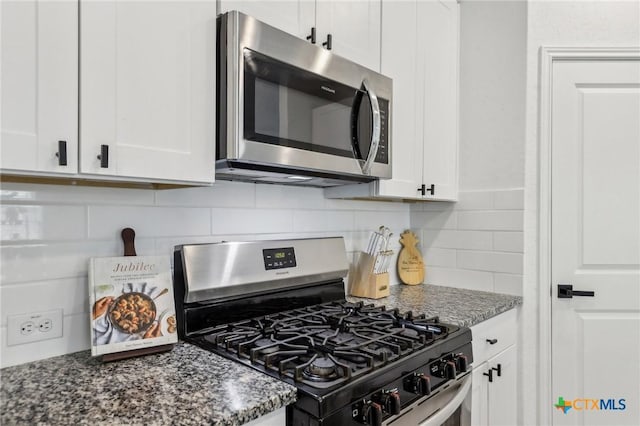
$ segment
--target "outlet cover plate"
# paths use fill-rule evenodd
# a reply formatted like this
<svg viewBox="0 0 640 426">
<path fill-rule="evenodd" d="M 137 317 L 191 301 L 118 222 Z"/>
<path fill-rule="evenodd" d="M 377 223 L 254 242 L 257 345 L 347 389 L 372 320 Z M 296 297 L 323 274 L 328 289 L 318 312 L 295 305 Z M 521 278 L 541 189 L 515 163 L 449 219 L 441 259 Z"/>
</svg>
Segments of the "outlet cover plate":
<svg viewBox="0 0 640 426">
<path fill-rule="evenodd" d="M 7 315 L 7 346 L 17 345 L 56 338 L 62 337 L 63 333 L 63 309 L 56 309 L 54 310 L 44 311 L 25 314 L 11 315 Z"/>
</svg>

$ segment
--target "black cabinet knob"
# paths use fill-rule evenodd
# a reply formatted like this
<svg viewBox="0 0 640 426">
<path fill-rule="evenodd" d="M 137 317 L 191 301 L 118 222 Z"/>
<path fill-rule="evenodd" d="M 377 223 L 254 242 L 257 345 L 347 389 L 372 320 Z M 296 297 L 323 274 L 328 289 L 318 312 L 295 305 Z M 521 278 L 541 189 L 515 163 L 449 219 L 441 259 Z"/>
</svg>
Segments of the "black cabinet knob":
<svg viewBox="0 0 640 426">
<path fill-rule="evenodd" d="M 493 369 L 489 369 L 488 372 L 483 373 L 484 376 L 488 376 L 489 380 L 489 382 L 493 382 Z"/>
<path fill-rule="evenodd" d="M 491 345 L 497 344 L 498 340 L 494 338 L 495 339 L 486 339 L 486 342 L 490 344 Z"/>
</svg>

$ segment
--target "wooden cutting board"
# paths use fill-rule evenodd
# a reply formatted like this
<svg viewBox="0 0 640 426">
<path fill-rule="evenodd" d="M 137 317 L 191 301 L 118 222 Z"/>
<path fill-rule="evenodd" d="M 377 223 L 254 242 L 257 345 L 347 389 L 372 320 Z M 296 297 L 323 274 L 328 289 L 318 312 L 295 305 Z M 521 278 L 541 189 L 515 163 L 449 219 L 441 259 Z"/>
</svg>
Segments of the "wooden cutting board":
<svg viewBox="0 0 640 426">
<path fill-rule="evenodd" d="M 415 234 L 410 231 L 406 231 L 401 234 L 400 242 L 403 247 L 398 256 L 397 269 L 400 280 L 405 284 L 411 285 L 415 285 L 423 283 L 425 275 L 425 265 L 421 254 L 417 247 L 418 240 Z"/>
</svg>

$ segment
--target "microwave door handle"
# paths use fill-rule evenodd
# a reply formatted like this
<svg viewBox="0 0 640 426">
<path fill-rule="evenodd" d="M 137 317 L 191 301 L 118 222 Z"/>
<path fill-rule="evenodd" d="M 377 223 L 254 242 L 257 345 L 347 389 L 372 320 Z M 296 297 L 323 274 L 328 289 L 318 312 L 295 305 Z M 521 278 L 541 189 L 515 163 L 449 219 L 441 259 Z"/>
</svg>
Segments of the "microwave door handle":
<svg viewBox="0 0 640 426">
<path fill-rule="evenodd" d="M 362 84 L 370 100 L 373 122 L 373 128 L 370 147 L 368 156 L 362 167 L 363 174 L 369 175 L 372 166 L 378 151 L 380 139 L 381 120 L 379 104 L 376 94 L 371 88 L 367 79 L 364 79 Z"/>
</svg>

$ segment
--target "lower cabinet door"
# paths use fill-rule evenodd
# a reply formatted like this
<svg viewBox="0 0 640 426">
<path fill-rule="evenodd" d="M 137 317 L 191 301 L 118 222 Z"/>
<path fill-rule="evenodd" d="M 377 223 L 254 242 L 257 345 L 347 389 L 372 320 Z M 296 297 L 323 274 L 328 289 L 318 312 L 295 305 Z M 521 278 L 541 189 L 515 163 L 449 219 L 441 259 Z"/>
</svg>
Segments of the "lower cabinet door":
<svg viewBox="0 0 640 426">
<path fill-rule="evenodd" d="M 474 367 L 472 381 L 471 415 L 471 425 L 476 426 L 487 426 L 488 410 L 488 400 L 489 384 L 487 376 L 484 375 L 489 368 L 486 362 Z"/>
<path fill-rule="evenodd" d="M 471 409 L 471 425 L 476 426 L 511 426 L 517 424 L 517 345 L 511 345 L 506 349 L 478 366 L 474 366 L 473 375 Z"/>
<path fill-rule="evenodd" d="M 488 385 L 488 424 L 498 426 L 503 425 L 508 426 L 515 425 L 517 421 L 517 356 L 516 345 L 513 345 L 491 359 L 487 362 L 487 366 L 493 369 L 493 382 Z"/>
</svg>

